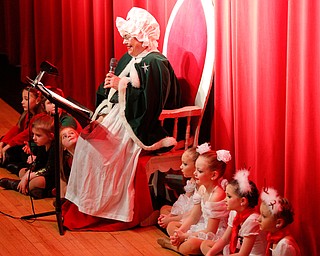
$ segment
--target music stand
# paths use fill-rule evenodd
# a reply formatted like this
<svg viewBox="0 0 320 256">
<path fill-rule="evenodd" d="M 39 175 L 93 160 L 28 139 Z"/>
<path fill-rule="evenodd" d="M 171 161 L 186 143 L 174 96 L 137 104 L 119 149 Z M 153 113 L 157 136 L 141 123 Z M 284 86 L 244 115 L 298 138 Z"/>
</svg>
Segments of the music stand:
<svg viewBox="0 0 320 256">
<path fill-rule="evenodd" d="M 55 176 L 56 198 L 55 211 L 52 211 L 24 216 L 20 218 L 25 220 L 28 219 L 53 215 L 56 215 L 60 235 L 63 235 L 64 233 L 61 208 L 60 175 L 60 136 L 59 132 L 60 128 L 60 123 L 58 111 L 58 108 L 61 108 L 70 113 L 74 116 L 80 118 L 87 123 L 89 123 L 92 112 L 79 106 L 46 88 L 40 81 L 43 75 L 47 73 L 54 75 L 58 75 L 58 69 L 47 61 L 43 61 L 40 66 L 40 72 L 34 80 L 28 79 L 30 84 L 37 89 L 51 102 L 55 104 L 54 123 L 54 130 L 55 142 L 54 146 L 55 152 Z"/>
</svg>

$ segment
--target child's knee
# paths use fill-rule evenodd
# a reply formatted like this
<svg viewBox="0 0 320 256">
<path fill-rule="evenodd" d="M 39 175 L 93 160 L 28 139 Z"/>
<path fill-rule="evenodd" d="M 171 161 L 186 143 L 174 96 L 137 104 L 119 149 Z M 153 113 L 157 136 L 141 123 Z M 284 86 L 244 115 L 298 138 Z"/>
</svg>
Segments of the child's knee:
<svg viewBox="0 0 320 256">
<path fill-rule="evenodd" d="M 188 254 L 197 255 L 201 254 L 200 246 L 202 242 L 202 240 L 195 238 L 190 238 L 180 245 L 179 250 L 180 253 L 184 255 L 190 255 Z"/>
<path fill-rule="evenodd" d="M 31 190 L 35 188 L 39 188 L 44 189 L 46 186 L 46 184 L 44 176 L 39 176 L 37 177 L 36 177 L 29 182 L 29 189 Z"/>
<path fill-rule="evenodd" d="M 167 215 L 171 213 L 171 208 L 173 207 L 169 205 L 166 205 L 162 206 L 160 210 L 160 214 L 164 214 Z"/>
<path fill-rule="evenodd" d="M 169 222 L 167 228 L 167 232 L 169 235 L 173 235 L 174 231 L 180 227 L 181 225 L 181 223 L 180 222 L 172 221 L 173 222 Z"/>
<path fill-rule="evenodd" d="M 206 240 L 202 241 L 202 242 L 200 246 L 201 252 L 205 255 L 212 247 L 214 243 L 212 240 Z"/>
</svg>

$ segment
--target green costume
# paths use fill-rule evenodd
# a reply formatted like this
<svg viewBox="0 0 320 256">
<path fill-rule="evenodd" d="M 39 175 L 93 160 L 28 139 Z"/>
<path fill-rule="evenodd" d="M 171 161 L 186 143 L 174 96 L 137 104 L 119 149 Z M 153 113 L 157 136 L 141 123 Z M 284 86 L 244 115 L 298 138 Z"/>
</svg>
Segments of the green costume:
<svg viewBox="0 0 320 256">
<path fill-rule="evenodd" d="M 125 116 L 128 123 L 137 137 L 146 145 L 148 146 L 168 136 L 167 132 L 162 128 L 158 119 L 162 109 L 172 109 L 180 107 L 180 87 L 171 65 L 164 55 L 158 52 L 150 52 L 147 56 L 143 57 L 140 63 L 134 63 L 140 82 L 140 87 L 138 88 L 129 82 L 126 89 Z M 132 58 L 129 54 L 125 54 L 120 60 L 114 74 L 119 75 L 131 60 Z M 109 90 L 104 89 L 102 82 L 97 92 L 97 100 L 100 101 L 104 98 L 106 98 L 105 91 L 108 95 Z M 118 103 L 118 91 L 112 97 L 110 101 L 114 103 Z"/>
</svg>

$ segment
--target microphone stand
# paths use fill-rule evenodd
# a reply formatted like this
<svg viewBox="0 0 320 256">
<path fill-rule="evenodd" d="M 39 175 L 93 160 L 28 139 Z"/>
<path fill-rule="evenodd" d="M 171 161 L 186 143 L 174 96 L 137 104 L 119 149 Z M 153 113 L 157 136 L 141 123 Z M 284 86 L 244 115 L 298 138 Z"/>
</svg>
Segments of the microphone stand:
<svg viewBox="0 0 320 256">
<path fill-rule="evenodd" d="M 52 215 L 56 215 L 60 235 L 64 235 L 63 223 L 62 219 L 61 204 L 60 180 L 60 133 L 59 135 L 60 123 L 58 110 L 58 106 L 56 106 L 54 116 L 54 133 L 55 141 L 54 139 L 55 161 L 55 178 L 56 196 L 56 200 L 55 211 L 52 211 L 35 214 L 20 217 L 21 219 L 26 220 L 35 218 L 39 217 L 43 217 Z M 39 90 L 39 84 L 41 79 L 45 72 L 51 73 L 52 74 L 57 75 L 58 71 L 53 65 L 46 61 L 42 62 L 40 67 L 41 71 L 33 82 L 30 78 L 29 81 L 30 83 Z"/>
</svg>

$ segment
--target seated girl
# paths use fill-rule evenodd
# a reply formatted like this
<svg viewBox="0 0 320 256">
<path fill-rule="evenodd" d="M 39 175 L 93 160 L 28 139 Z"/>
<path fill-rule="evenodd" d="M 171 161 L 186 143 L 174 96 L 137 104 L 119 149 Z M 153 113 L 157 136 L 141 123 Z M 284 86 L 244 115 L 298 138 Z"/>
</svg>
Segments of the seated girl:
<svg viewBox="0 0 320 256">
<path fill-rule="evenodd" d="M 53 143 L 54 139 L 54 120 L 50 115 L 42 113 L 33 123 L 32 126 L 33 139 L 37 146 L 39 147 L 37 152 L 36 159 L 32 154 L 28 159 L 29 168 L 22 168 L 19 173 L 19 180 L 4 178 L 0 179 L 0 186 L 9 189 L 16 190 L 25 195 L 29 194 L 36 199 L 38 199 L 50 196 L 55 184 L 55 168 L 54 145 Z"/>
<path fill-rule="evenodd" d="M 27 159 L 27 154 L 23 150 L 26 142 L 30 142 L 32 141 L 30 129 L 33 120 L 36 115 L 44 112 L 44 108 L 42 102 L 43 98 L 41 93 L 36 89 L 30 86 L 26 86 L 22 92 L 22 99 L 21 103 L 24 110 L 19 119 L 16 125 L 9 130 L 0 140 L 0 164 L 5 167 L 11 172 L 18 175 L 20 168 L 20 164 L 24 163 Z"/>
<path fill-rule="evenodd" d="M 300 250 L 295 240 L 291 234 L 290 235 L 289 226 L 293 221 L 293 216 L 294 214 L 292 206 L 289 201 L 285 198 L 279 196 L 277 191 L 271 188 L 267 188 L 262 192 L 261 196 L 262 202 L 260 206 L 260 216 L 258 220 L 260 225 L 260 229 L 264 231 L 268 232 L 267 239 L 268 244 L 267 245 L 266 255 L 279 256 L 297 256 L 301 255 Z"/>
<path fill-rule="evenodd" d="M 224 150 L 212 151 L 206 142 L 205 144 L 197 147 L 199 154 L 200 154 L 196 161 L 196 169 L 194 176 L 196 183 L 200 186 L 198 191 L 193 196 L 194 205 L 189 216 L 181 222 L 170 222 L 167 228 L 167 231 L 170 236 L 170 240 L 158 240 L 158 242 L 162 247 L 174 250 L 184 255 L 189 254 L 201 254 L 200 247 L 203 239 L 213 239 L 224 231 L 227 225 L 228 212 L 224 200 L 225 196 L 225 192 L 221 185 L 221 178 L 224 174 L 226 167 L 226 163 L 232 159 L 229 151 Z"/>
<path fill-rule="evenodd" d="M 158 223 L 161 228 L 166 228 L 170 221 L 179 221 L 186 217 L 191 210 L 193 206 L 193 195 L 196 189 L 196 182 L 194 178 L 195 166 L 195 162 L 199 154 L 196 150 L 196 148 L 189 148 L 183 153 L 181 158 L 182 162 L 180 168 L 185 178 L 189 178 L 184 188 L 186 193 L 180 195 L 176 202 L 174 203 L 172 207 L 168 205 L 164 205 L 160 210 L 160 215 L 158 219 Z"/>
<path fill-rule="evenodd" d="M 81 132 L 82 128 L 80 124 L 73 116 L 69 114 L 64 110 L 62 108 L 58 108 L 58 113 L 61 127 L 72 127 L 79 133 Z M 53 115 L 55 114 L 55 104 L 50 101 L 51 100 L 46 99 L 45 98 L 44 103 L 45 110 L 48 114 Z M 58 88 L 49 86 L 47 86 L 45 87 L 49 89 L 53 92 L 63 97 L 64 97 L 64 94 L 62 90 Z"/>
<path fill-rule="evenodd" d="M 228 222 L 228 226 L 221 238 L 215 241 L 211 240 L 204 240 L 201 245 L 201 250 L 204 255 L 215 255 L 223 253 L 223 255 L 264 255 L 266 246 L 265 239 L 265 232 L 260 231 L 258 222 L 257 221 L 259 215 L 255 212 L 255 207 L 257 206 L 259 197 L 259 192 L 255 184 L 248 179 L 249 171 L 245 170 L 240 170 L 235 175 L 233 180 L 226 186 L 226 200 L 227 208 L 230 212 Z"/>
<path fill-rule="evenodd" d="M 74 153 L 79 134 L 75 128 L 71 127 L 62 127 L 60 131 L 60 133 L 61 145 L 63 149 L 62 154 L 62 160 L 63 168 L 61 174 L 61 183 L 60 181 L 61 187 L 61 197 L 64 198 L 66 192 L 67 184 L 69 179 L 71 168 Z"/>
</svg>

